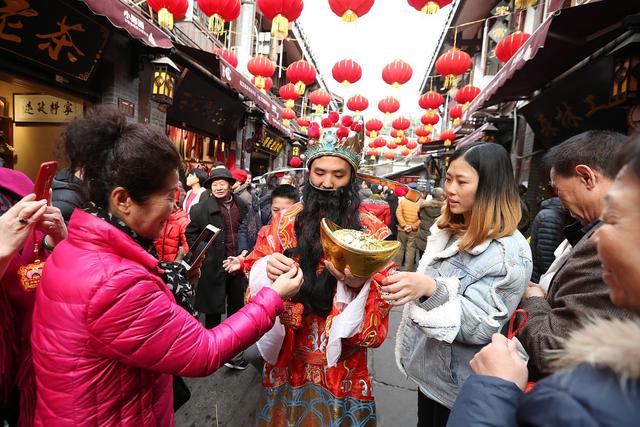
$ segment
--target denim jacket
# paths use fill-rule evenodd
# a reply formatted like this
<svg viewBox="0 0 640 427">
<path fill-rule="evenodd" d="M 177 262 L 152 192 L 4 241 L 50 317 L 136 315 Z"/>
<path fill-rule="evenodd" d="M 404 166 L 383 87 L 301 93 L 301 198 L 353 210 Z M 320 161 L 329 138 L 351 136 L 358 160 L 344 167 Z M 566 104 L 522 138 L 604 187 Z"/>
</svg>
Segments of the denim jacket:
<svg viewBox="0 0 640 427">
<path fill-rule="evenodd" d="M 450 231 L 439 229 L 436 222 L 431 228 L 425 252 L 416 271 L 436 279 L 437 286 L 434 294 L 425 300 L 416 300 L 405 305 L 402 319 L 396 336 L 396 360 L 400 370 L 417 383 L 422 393 L 450 409 L 464 381 L 471 374 L 469 364 L 475 353 L 490 341 L 493 334 L 499 332 L 517 307 L 526 288 L 532 272 L 532 258 L 530 248 L 523 236 L 517 230 L 513 235 L 484 242 L 471 249 L 462 252 L 458 251 L 458 240 Z"/>
</svg>

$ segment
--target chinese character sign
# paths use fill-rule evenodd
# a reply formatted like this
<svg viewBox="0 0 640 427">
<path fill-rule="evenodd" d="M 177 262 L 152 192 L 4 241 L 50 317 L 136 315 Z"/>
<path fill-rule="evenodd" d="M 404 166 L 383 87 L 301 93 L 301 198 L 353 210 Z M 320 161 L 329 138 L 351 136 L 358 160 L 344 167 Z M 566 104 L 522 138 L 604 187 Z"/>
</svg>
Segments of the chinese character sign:
<svg viewBox="0 0 640 427">
<path fill-rule="evenodd" d="M 84 112 L 84 108 L 82 103 L 49 95 L 35 94 L 14 94 L 14 122 L 21 122 L 56 123 L 63 123 L 68 122 L 78 117 L 82 117 Z"/>
</svg>

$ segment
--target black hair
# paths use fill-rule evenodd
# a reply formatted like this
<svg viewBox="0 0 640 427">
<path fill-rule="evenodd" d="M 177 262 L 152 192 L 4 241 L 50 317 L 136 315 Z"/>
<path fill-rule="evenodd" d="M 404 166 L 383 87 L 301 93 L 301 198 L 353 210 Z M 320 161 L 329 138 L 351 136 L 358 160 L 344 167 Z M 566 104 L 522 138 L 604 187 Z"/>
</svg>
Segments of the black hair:
<svg viewBox="0 0 640 427">
<path fill-rule="evenodd" d="M 575 175 L 575 166 L 582 164 L 586 165 L 611 179 L 615 178 L 615 172 L 613 166 L 613 154 L 616 153 L 627 139 L 625 135 L 617 132 L 598 130 L 590 130 L 574 136 L 549 150 L 544 157 L 543 161 L 549 169 L 553 168 L 555 172 L 565 177 L 570 177 Z"/>
<path fill-rule="evenodd" d="M 200 185 L 203 186 L 208 177 L 208 175 L 205 171 L 200 168 L 196 167 L 196 168 L 191 169 L 188 174 L 189 175 L 193 174 L 197 177 Z"/>
<path fill-rule="evenodd" d="M 615 176 L 622 168 L 626 167 L 626 171 L 634 174 L 640 180 L 640 134 L 630 138 L 629 138 L 628 142 L 621 147 L 616 154 L 611 169 Z"/>
<path fill-rule="evenodd" d="M 372 194 L 376 194 L 378 195 L 382 193 L 382 186 L 375 184 L 373 185 L 372 185 L 370 189 L 372 192 Z"/>
<path fill-rule="evenodd" d="M 274 188 L 271 194 L 271 198 L 272 200 L 277 197 L 282 198 L 286 198 L 298 203 L 299 198 L 299 194 L 293 186 L 286 184 L 283 185 L 280 185 Z"/>
<path fill-rule="evenodd" d="M 82 118 L 77 119 L 67 125 L 62 131 L 59 143 L 63 154 L 68 162 L 71 172 L 82 171 L 83 181 L 83 188 L 89 201 L 104 209 L 108 209 L 110 194 L 115 187 L 123 187 L 136 202 L 145 203 L 151 195 L 165 188 L 169 175 L 177 170 L 180 163 L 180 157 L 174 145 L 158 126 L 139 123 L 128 123 L 126 117 L 112 107 L 98 106 Z"/>
</svg>

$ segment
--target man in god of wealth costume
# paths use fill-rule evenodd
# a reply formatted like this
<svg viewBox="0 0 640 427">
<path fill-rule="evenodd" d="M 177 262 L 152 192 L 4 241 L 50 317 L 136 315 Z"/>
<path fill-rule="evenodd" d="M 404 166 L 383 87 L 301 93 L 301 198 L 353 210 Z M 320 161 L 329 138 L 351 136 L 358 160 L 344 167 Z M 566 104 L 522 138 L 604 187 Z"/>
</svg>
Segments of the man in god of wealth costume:
<svg viewBox="0 0 640 427">
<path fill-rule="evenodd" d="M 274 219 L 260 234 L 253 253 L 244 262 L 244 268 L 249 271 L 250 293 L 254 296 L 262 286 L 268 286 L 280 274 L 298 266 L 304 271 L 304 282 L 298 295 L 285 304 L 285 313 L 277 319 L 274 328 L 258 342 L 258 348 L 265 361 L 263 388 L 257 415 L 257 424 L 276 426 L 286 425 L 327 426 L 333 425 L 370 426 L 376 424 L 375 406 L 367 365 L 366 348 L 381 346 L 387 334 L 389 305 L 381 298 L 380 283 L 386 276 L 388 267 L 367 278 L 354 277 L 349 270 L 339 271 L 325 259 L 320 240 L 320 220 L 326 217 L 342 228 L 360 230 L 383 240 L 391 231 L 372 214 L 358 212 L 359 202 L 356 176 L 363 144 L 362 136 L 352 132 L 346 137 L 339 138 L 333 128 L 325 131 L 315 140 L 311 140 L 306 154 L 306 165 L 309 174 L 303 189 L 303 203 L 296 204 Z"/>
</svg>

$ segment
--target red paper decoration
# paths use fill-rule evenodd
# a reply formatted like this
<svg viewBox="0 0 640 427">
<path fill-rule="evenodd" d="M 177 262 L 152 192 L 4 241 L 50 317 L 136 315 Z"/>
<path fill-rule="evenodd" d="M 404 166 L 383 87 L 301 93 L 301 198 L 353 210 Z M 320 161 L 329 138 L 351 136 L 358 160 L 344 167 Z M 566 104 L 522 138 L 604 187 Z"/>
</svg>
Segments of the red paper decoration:
<svg viewBox="0 0 640 427">
<path fill-rule="evenodd" d="M 331 99 L 331 95 L 326 91 L 322 89 L 318 89 L 314 91 L 309 95 L 309 101 L 312 103 L 313 107 L 317 114 L 321 114 L 324 112 L 324 108 L 330 103 Z"/>
<path fill-rule="evenodd" d="M 172 30 L 175 21 L 182 19 L 185 15 L 188 8 L 188 0 L 147 0 L 147 3 L 152 10 L 158 14 L 158 23 L 161 28 Z"/>
<path fill-rule="evenodd" d="M 395 156 L 395 151 L 393 150 L 387 150 L 385 154 L 384 153 L 384 157 L 388 159 L 389 160 L 394 160 Z"/>
<path fill-rule="evenodd" d="M 470 56 L 465 52 L 457 48 L 453 48 L 439 57 L 435 65 L 436 72 L 445 77 L 444 88 L 451 88 L 456 77 L 465 73 L 470 67 L 472 62 Z"/>
<path fill-rule="evenodd" d="M 347 127 L 347 128 L 351 127 L 354 123 L 353 117 L 348 115 L 343 115 L 342 119 L 341 117 L 341 122 L 342 126 Z"/>
<path fill-rule="evenodd" d="M 444 96 L 435 91 L 431 90 L 423 94 L 419 99 L 419 106 L 426 110 L 430 109 L 437 110 L 444 102 Z"/>
<path fill-rule="evenodd" d="M 291 120 L 295 119 L 296 117 L 295 111 L 290 108 L 286 108 L 282 110 L 281 115 L 283 120 L 283 124 L 288 126 L 289 125 Z"/>
<path fill-rule="evenodd" d="M 258 7 L 264 16 L 272 21 L 271 33 L 274 38 L 282 40 L 288 35 L 289 27 L 289 22 L 296 20 L 301 14 L 303 7 L 303 0 L 257 0 Z"/>
<path fill-rule="evenodd" d="M 387 115 L 394 113 L 400 108 L 400 104 L 398 100 L 394 97 L 388 96 L 379 101 L 378 106 L 379 110 Z"/>
<path fill-rule="evenodd" d="M 354 83 L 358 81 L 362 76 L 362 69 L 360 65 L 355 61 L 351 59 L 344 59 L 335 63 L 332 69 L 332 75 L 335 80 L 340 83 L 346 86 Z"/>
<path fill-rule="evenodd" d="M 469 84 L 464 86 L 457 91 L 455 96 L 456 102 L 463 105 L 463 109 L 465 110 L 469 103 L 473 101 L 477 97 L 480 92 L 479 88 Z"/>
<path fill-rule="evenodd" d="M 387 142 L 385 138 L 383 137 L 378 137 L 373 141 L 375 146 L 375 147 L 380 148 L 385 147 L 387 144 Z"/>
<path fill-rule="evenodd" d="M 239 17 L 241 5 L 240 0 L 197 0 L 198 7 L 205 15 L 209 17 L 208 30 L 211 33 L 218 36 L 223 34 L 225 21 L 232 21 Z"/>
<path fill-rule="evenodd" d="M 295 84 L 296 92 L 300 95 L 304 94 L 307 85 L 311 85 L 316 79 L 316 71 L 314 67 L 305 60 L 299 60 L 294 62 L 287 67 L 286 74 L 288 80 Z"/>
<path fill-rule="evenodd" d="M 409 140 L 406 145 L 407 148 L 411 150 L 417 148 L 417 143 L 415 141 L 411 140 Z"/>
<path fill-rule="evenodd" d="M 394 142 L 392 141 L 387 143 L 387 148 L 391 149 L 395 149 L 399 146 Z"/>
<path fill-rule="evenodd" d="M 425 128 L 429 130 L 429 132 L 432 130 L 433 126 L 439 122 L 440 118 L 433 110 L 428 110 L 421 118 L 421 123 L 427 127 Z"/>
<path fill-rule="evenodd" d="M 406 147 L 402 149 L 400 153 L 404 157 L 408 156 L 410 154 L 410 150 Z"/>
<path fill-rule="evenodd" d="M 238 59 L 236 54 L 232 51 L 227 49 L 219 48 L 215 48 L 213 52 L 216 55 L 223 59 L 227 62 L 234 68 L 236 68 L 238 64 Z"/>
<path fill-rule="evenodd" d="M 452 2 L 452 0 L 408 0 L 408 3 L 417 10 L 427 14 L 436 14 L 439 10 Z"/>
<path fill-rule="evenodd" d="M 338 128 L 338 129 L 336 132 L 336 136 L 340 139 L 347 138 L 349 134 L 349 129 L 346 127 L 342 126 Z"/>
<path fill-rule="evenodd" d="M 383 68 L 382 73 L 382 77 L 385 82 L 393 87 L 397 88 L 406 83 L 411 77 L 413 72 L 411 66 L 402 60 L 398 59 L 388 64 Z"/>
<path fill-rule="evenodd" d="M 406 137 L 402 136 L 403 137 L 399 137 L 396 139 L 396 143 L 400 146 L 404 146 L 408 143 L 408 139 Z"/>
<path fill-rule="evenodd" d="M 368 108 L 369 104 L 368 99 L 361 95 L 355 95 L 348 99 L 347 104 L 347 108 L 351 111 L 358 113 L 360 113 Z"/>
<path fill-rule="evenodd" d="M 295 90 L 295 86 L 292 82 L 284 85 L 279 88 L 279 94 L 281 98 L 285 100 L 285 106 L 292 109 L 295 104 L 295 100 L 297 100 L 300 96 Z"/>
<path fill-rule="evenodd" d="M 296 118 L 296 122 L 300 128 L 302 132 L 306 132 L 311 123 L 309 119 L 306 117 L 301 117 L 297 119 Z"/>
<path fill-rule="evenodd" d="M 447 147 L 451 145 L 454 140 L 455 140 L 456 136 L 455 132 L 451 129 L 447 129 L 443 131 L 442 131 L 439 137 L 439 139 L 444 141 L 444 146 Z"/>
<path fill-rule="evenodd" d="M 329 112 L 327 117 L 335 124 L 336 123 L 340 120 L 340 118 L 339 114 L 335 111 L 330 111 L 332 112 Z"/>
<path fill-rule="evenodd" d="M 405 131 L 407 129 L 411 126 L 411 121 L 405 117 L 401 116 L 398 117 L 392 121 L 392 127 L 397 130 L 401 131 Z"/>
<path fill-rule="evenodd" d="M 356 21 L 360 17 L 366 14 L 370 10 L 374 3 L 374 0 L 329 0 L 330 9 L 345 22 L 351 23 Z"/>
<path fill-rule="evenodd" d="M 265 92 L 270 91 L 273 86 L 273 81 L 271 77 L 267 77 L 264 81 L 263 83 L 265 87 L 259 90 L 263 93 L 267 93 Z M 257 77 L 253 77 L 251 81 L 257 88 Z"/>
<path fill-rule="evenodd" d="M 321 120 L 321 124 L 322 128 L 326 128 L 325 129 L 333 127 L 334 123 L 332 120 L 327 117 Z"/>
<path fill-rule="evenodd" d="M 520 48 L 530 37 L 530 35 L 521 31 L 517 31 L 501 40 L 497 45 L 495 49 L 495 55 L 500 61 L 504 63 L 508 61 Z"/>
<path fill-rule="evenodd" d="M 378 132 L 382 129 L 384 125 L 382 121 L 374 118 L 369 120 L 365 123 L 365 129 L 369 132 L 368 136 L 371 138 L 375 138 L 378 134 Z"/>
<path fill-rule="evenodd" d="M 460 125 L 460 120 L 462 116 L 463 110 L 463 106 L 459 104 L 455 104 L 457 105 L 452 106 L 449 111 L 449 118 L 453 120 L 453 125 L 457 127 L 458 126 Z"/>
<path fill-rule="evenodd" d="M 255 76 L 255 84 L 259 89 L 263 89 L 267 90 L 265 82 L 268 77 L 272 76 L 275 70 L 275 64 L 264 55 L 259 55 L 251 59 L 247 64 L 247 68 L 250 73 Z"/>
</svg>

